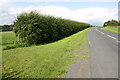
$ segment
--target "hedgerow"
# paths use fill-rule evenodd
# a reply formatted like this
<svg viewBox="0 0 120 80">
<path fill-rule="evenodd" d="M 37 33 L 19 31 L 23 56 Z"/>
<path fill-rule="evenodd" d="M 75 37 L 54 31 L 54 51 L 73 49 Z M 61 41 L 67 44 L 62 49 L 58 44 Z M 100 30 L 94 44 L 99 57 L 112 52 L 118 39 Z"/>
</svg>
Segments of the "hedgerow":
<svg viewBox="0 0 120 80">
<path fill-rule="evenodd" d="M 23 43 L 31 45 L 32 44 L 39 44 L 53 41 L 58 40 L 65 37 L 73 34 L 84 29 L 90 27 L 88 26 L 92 26 L 90 24 L 84 23 L 79 22 L 66 19 L 56 17 L 48 15 L 45 15 L 40 13 L 36 11 L 32 11 L 28 13 L 22 12 L 24 13 L 19 14 L 14 22 L 14 24 L 13 31 L 15 32 L 17 39 L 16 39 L 18 43 Z"/>
<path fill-rule="evenodd" d="M 2 30 L 3 31 L 11 31 L 13 26 L 14 25 L 1 25 L 0 27 Z"/>
</svg>

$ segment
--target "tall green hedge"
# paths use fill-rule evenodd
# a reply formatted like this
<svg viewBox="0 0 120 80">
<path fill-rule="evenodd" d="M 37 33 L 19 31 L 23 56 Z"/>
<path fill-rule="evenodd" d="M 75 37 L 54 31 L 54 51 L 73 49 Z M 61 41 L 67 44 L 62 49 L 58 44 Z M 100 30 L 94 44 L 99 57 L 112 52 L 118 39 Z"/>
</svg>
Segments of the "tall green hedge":
<svg viewBox="0 0 120 80">
<path fill-rule="evenodd" d="M 14 22 L 14 25 L 13 30 L 16 34 L 17 40 L 17 42 L 21 43 L 32 44 L 39 44 L 43 43 L 57 40 L 62 38 L 73 34 L 84 29 L 90 27 L 88 26 L 92 26 L 90 24 L 82 23 L 75 21 L 70 20 L 61 18 L 59 18 L 52 16 L 40 14 L 40 13 L 36 11 L 32 11 L 28 13 L 22 12 L 24 13 L 19 14 Z"/>
</svg>

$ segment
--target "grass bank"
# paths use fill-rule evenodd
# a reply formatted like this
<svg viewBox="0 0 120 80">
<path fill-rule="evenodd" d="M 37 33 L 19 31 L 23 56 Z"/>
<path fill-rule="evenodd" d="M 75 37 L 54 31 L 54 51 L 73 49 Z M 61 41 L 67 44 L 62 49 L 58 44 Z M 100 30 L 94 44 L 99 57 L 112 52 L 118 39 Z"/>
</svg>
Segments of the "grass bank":
<svg viewBox="0 0 120 80">
<path fill-rule="evenodd" d="M 115 33 L 120 34 L 120 30 L 119 32 L 120 28 L 120 27 L 107 27 L 103 28 L 104 30 L 109 31 Z"/>
<path fill-rule="evenodd" d="M 79 58 L 87 58 L 88 56 L 82 52 L 86 51 L 84 52 L 89 51 L 86 49 L 84 50 L 79 53 L 75 53 L 73 50 L 85 44 L 87 40 L 88 34 L 88 32 L 89 28 L 75 34 L 71 36 L 55 42 L 43 45 L 27 47 L 15 48 L 16 49 L 3 50 L 2 57 L 3 58 L 2 70 L 3 78 L 38 78 L 59 78 L 64 77 L 64 76 L 67 72 L 70 66 Z M 14 33 L 10 32 L 8 32 L 9 33 L 11 33 L 11 35 L 7 34 L 8 33 L 7 32 L 3 32 L 3 40 L 7 40 L 2 42 L 4 44 L 8 42 L 12 43 L 15 39 L 15 37 Z M 82 54 L 82 56 L 74 56 L 77 54 Z M 4 37 L 7 36 L 10 36 L 8 37 Z M 12 40 L 9 40 L 10 39 Z"/>
</svg>

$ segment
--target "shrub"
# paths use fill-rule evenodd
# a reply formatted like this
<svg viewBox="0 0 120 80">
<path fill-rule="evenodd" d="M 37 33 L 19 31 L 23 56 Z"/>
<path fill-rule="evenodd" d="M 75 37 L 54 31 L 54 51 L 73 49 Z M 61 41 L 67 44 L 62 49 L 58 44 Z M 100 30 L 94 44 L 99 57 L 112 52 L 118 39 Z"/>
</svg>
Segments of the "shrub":
<svg viewBox="0 0 120 80">
<path fill-rule="evenodd" d="M 24 12 L 18 15 L 15 21 L 14 20 L 14 25 L 13 30 L 15 33 L 17 38 L 17 42 L 19 43 L 32 44 L 38 44 L 54 41 L 65 37 L 73 34 L 84 29 L 90 27 L 88 26 L 92 26 L 90 24 L 82 23 L 75 21 L 70 20 L 56 17 L 47 15 L 40 14 L 40 13 L 36 11 L 32 11 L 28 13 L 26 13 Z"/>
</svg>

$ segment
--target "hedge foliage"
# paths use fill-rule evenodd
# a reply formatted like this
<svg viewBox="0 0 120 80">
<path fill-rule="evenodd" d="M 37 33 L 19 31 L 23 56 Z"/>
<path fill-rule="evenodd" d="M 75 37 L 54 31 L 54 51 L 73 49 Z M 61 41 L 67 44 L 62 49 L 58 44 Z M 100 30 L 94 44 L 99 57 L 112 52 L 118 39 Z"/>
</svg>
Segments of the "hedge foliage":
<svg viewBox="0 0 120 80">
<path fill-rule="evenodd" d="M 38 13 L 40 12 L 34 11 L 32 11 L 28 13 L 22 12 L 24 13 L 19 14 L 14 22 L 14 25 L 13 30 L 16 34 L 17 40 L 17 42 L 21 43 L 30 44 L 30 45 L 33 44 L 39 44 L 53 41 L 58 40 L 65 37 L 73 34 L 84 29 L 89 27 L 90 26 L 92 25 L 86 23 L 82 23 L 75 21 L 70 20 L 56 17 L 42 14 Z"/>
<path fill-rule="evenodd" d="M 3 31 L 12 31 L 12 26 L 14 25 L 1 25 L 0 27 L 2 30 Z"/>
</svg>

